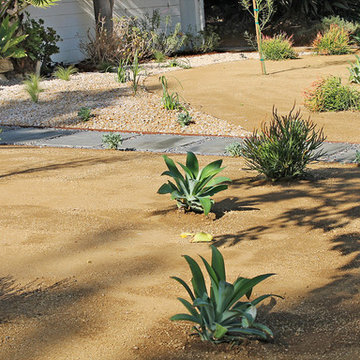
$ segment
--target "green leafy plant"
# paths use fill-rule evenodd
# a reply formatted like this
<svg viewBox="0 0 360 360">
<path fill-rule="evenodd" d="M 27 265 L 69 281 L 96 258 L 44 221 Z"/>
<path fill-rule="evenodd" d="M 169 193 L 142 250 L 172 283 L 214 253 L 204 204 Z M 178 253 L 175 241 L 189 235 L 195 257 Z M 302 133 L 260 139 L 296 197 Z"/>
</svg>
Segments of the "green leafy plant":
<svg viewBox="0 0 360 360">
<path fill-rule="evenodd" d="M 45 8 L 49 7 L 56 4 L 59 0 L 16 0 L 18 1 L 10 0 L 0 0 L 0 20 L 8 14 L 11 14 L 12 18 L 14 18 L 18 20 L 20 13 L 27 7 L 31 5 L 36 7 Z"/>
<path fill-rule="evenodd" d="M 154 51 L 154 58 L 157 63 L 161 63 L 165 62 L 166 58 L 166 56 L 163 52 L 156 50 L 158 51 Z"/>
<path fill-rule="evenodd" d="M 202 169 L 199 169 L 199 164 L 196 155 L 191 152 L 187 152 L 186 165 L 178 163 L 185 172 L 184 177 L 179 171 L 173 160 L 164 155 L 163 157 L 168 168 L 169 169 L 161 174 L 172 177 L 175 183 L 169 181 L 161 186 L 158 191 L 159 194 L 171 194 L 171 199 L 176 200 L 178 208 L 188 211 L 202 212 L 206 215 L 210 212 L 214 202 L 211 198 L 213 195 L 228 188 L 228 186 L 224 183 L 232 181 L 226 177 L 215 177 L 221 170 L 222 160 L 218 160 L 211 163 Z"/>
<path fill-rule="evenodd" d="M 244 143 L 242 151 L 242 156 L 244 157 L 249 168 L 265 175 L 267 179 L 275 180 L 294 178 L 303 175 L 308 164 L 322 156 L 323 152 L 319 149 L 325 139 L 322 129 L 316 131 L 316 125 L 309 120 L 304 120 L 301 115 L 300 110 L 294 113 L 294 108 L 286 115 L 278 115 L 277 111 L 274 107 L 272 119 L 268 125 L 264 124 L 259 132 L 255 131 L 250 137 L 244 139 Z"/>
<path fill-rule="evenodd" d="M 169 93 L 168 87 L 168 83 L 167 78 L 163 75 L 159 77 L 159 80 L 162 86 L 162 90 L 163 90 L 161 101 L 165 109 L 170 110 L 174 110 L 181 109 L 182 107 L 180 103 L 179 96 L 178 92 Z"/>
<path fill-rule="evenodd" d="M 305 98 L 304 99 L 305 106 L 310 110 L 314 112 L 333 111 L 360 110 L 360 93 L 358 90 L 347 85 L 342 85 L 341 78 L 333 76 L 332 76 L 318 80 L 312 84 L 311 88 L 307 89 L 304 94 Z"/>
<path fill-rule="evenodd" d="M 138 90 L 139 83 L 141 75 L 141 73 L 143 70 L 143 69 L 139 64 L 139 59 L 137 54 L 136 52 L 133 61 L 133 62 L 130 67 L 130 71 L 132 75 L 131 77 L 132 83 L 132 87 L 134 96 L 135 96 Z"/>
<path fill-rule="evenodd" d="M 360 165 L 360 151 L 356 151 L 356 153 L 354 163 L 356 163 L 359 167 Z"/>
<path fill-rule="evenodd" d="M 204 275 L 198 263 L 188 255 L 183 255 L 190 268 L 192 275 L 191 284 L 193 289 L 182 279 L 174 276 L 172 278 L 181 284 L 185 289 L 190 297 L 190 301 L 183 298 L 177 298 L 184 306 L 189 313 L 181 313 L 171 317 L 171 321 L 188 321 L 196 324 L 193 328 L 203 341 L 209 341 L 214 343 L 229 342 L 238 342 L 245 338 L 252 337 L 259 338 L 265 340 L 273 337 L 272 331 L 266 326 L 260 323 L 256 322 L 257 310 L 256 306 L 267 298 L 277 296 L 272 294 L 266 294 L 250 300 L 253 289 L 256 285 L 275 274 L 265 274 L 250 278 L 239 277 L 232 283 L 227 282 L 224 259 L 221 253 L 215 246 L 211 246 L 212 254 L 211 266 L 205 258 L 200 256 L 208 273 L 211 285 L 209 292 L 205 282 Z"/>
<path fill-rule="evenodd" d="M 321 20 L 322 29 L 326 31 L 330 29 L 331 25 L 336 25 L 346 30 L 348 33 L 353 34 L 357 33 L 360 29 L 360 24 L 352 21 L 349 21 L 337 15 L 337 16 L 333 15 L 333 16 L 326 17 Z"/>
<path fill-rule="evenodd" d="M 42 72 L 48 72 L 51 62 L 51 56 L 59 52 L 58 42 L 62 40 L 53 28 L 49 27 L 45 28 L 44 24 L 44 20 L 40 19 L 37 20 L 29 18 L 29 14 L 26 13 L 27 17 L 26 21 L 23 22 L 23 31 L 28 35 L 22 45 L 26 51 L 28 56 L 26 59 L 23 59 L 20 65 L 23 69 L 29 68 L 33 68 L 35 62 L 39 60 L 42 64 Z"/>
<path fill-rule="evenodd" d="M 59 66 L 55 69 L 54 76 L 57 78 L 65 81 L 69 81 L 71 76 L 72 75 L 77 73 L 78 71 L 79 70 L 72 65 L 71 65 L 65 68 L 61 66 Z"/>
<path fill-rule="evenodd" d="M 160 52 L 167 56 L 171 55 L 180 50 L 187 36 L 182 33 L 180 22 L 174 27 L 171 26 L 171 17 L 162 17 L 159 11 L 155 10 L 151 15 L 147 14 L 142 18 L 125 16 L 120 18 L 115 18 L 113 22 L 113 32 L 110 37 L 106 30 L 105 23 L 101 21 L 95 32 L 88 32 L 88 38 L 86 42 L 81 42 L 80 46 L 82 50 L 91 61 L 95 64 L 99 64 L 107 62 L 113 65 L 118 64 L 120 59 L 133 58 L 137 52 L 139 60 L 149 59 L 153 57 L 155 52 Z"/>
<path fill-rule="evenodd" d="M 90 118 L 94 117 L 94 115 L 89 107 L 81 107 L 79 111 L 78 112 L 78 117 L 80 117 L 81 121 L 86 122 L 90 120 Z"/>
<path fill-rule="evenodd" d="M 0 58 L 21 58 L 27 56 L 26 52 L 23 47 L 17 47 L 20 43 L 24 42 L 28 35 L 24 35 L 18 36 L 16 34 L 18 30 L 19 26 L 19 22 L 15 22 L 12 24 L 10 24 L 10 16 L 6 16 L 0 24 Z"/>
<path fill-rule="evenodd" d="M 125 58 L 127 59 L 120 59 L 119 64 L 117 70 L 117 81 L 120 83 L 125 83 L 129 81 L 130 81 L 129 62 L 129 58 Z"/>
<path fill-rule="evenodd" d="M 296 59 L 298 56 L 296 52 L 293 48 L 293 44 L 292 37 L 288 37 L 285 33 L 281 33 L 272 37 L 267 36 L 263 37 L 262 46 L 263 53 L 266 60 L 275 60 L 292 59 Z"/>
<path fill-rule="evenodd" d="M 350 35 L 348 31 L 342 28 L 337 25 L 331 25 L 329 30 L 323 33 L 319 32 L 312 45 L 316 53 L 322 55 L 338 55 L 347 54 L 351 52 L 350 43 Z"/>
<path fill-rule="evenodd" d="M 233 157 L 238 157 L 242 155 L 242 144 L 238 142 L 233 142 L 226 146 L 225 150 L 227 154 L 228 154 Z"/>
<path fill-rule="evenodd" d="M 178 114 L 178 118 L 177 120 L 179 124 L 183 127 L 187 126 L 192 122 L 192 118 L 187 110 Z"/>
<path fill-rule="evenodd" d="M 111 133 L 103 135 L 102 140 L 103 144 L 109 149 L 117 150 L 122 143 L 122 138 L 121 134 L 117 133 Z"/>
<path fill-rule="evenodd" d="M 32 101 L 36 103 L 39 101 L 39 94 L 44 91 L 40 86 L 40 83 L 42 79 L 41 77 L 35 74 L 30 74 L 24 82 L 23 82 L 25 86 L 25 90 L 30 96 Z"/>
<path fill-rule="evenodd" d="M 171 16 L 169 15 L 162 18 L 160 14 L 159 10 L 154 10 L 152 15 L 146 14 L 144 18 L 140 20 L 140 26 L 144 32 L 144 30 L 150 33 L 152 38 L 151 42 L 152 50 L 161 52 L 165 55 L 168 56 L 172 55 L 180 50 L 186 41 L 187 35 L 182 32 L 180 23 L 176 23 L 175 26 L 172 26 Z"/>
<path fill-rule="evenodd" d="M 190 49 L 197 53 L 202 53 L 211 52 L 215 50 L 219 46 L 221 39 L 219 35 L 213 26 L 207 25 L 205 29 L 195 34 L 190 28 L 186 35 L 185 46 Z"/>
<path fill-rule="evenodd" d="M 357 55 L 355 55 L 356 59 L 355 63 L 349 62 L 350 66 L 348 69 L 350 74 L 349 81 L 353 83 L 360 84 L 360 57 Z"/>
</svg>

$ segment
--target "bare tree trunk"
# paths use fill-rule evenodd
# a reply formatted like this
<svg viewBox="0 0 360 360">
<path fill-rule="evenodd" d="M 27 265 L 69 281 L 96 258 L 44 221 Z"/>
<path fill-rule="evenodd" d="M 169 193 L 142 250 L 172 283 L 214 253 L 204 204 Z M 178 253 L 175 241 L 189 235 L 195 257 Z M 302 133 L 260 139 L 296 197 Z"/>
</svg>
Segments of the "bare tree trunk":
<svg viewBox="0 0 360 360">
<path fill-rule="evenodd" d="M 97 29 L 101 26 L 101 22 L 104 22 L 104 29 L 107 31 L 108 35 L 111 35 L 113 30 L 113 14 L 114 0 L 93 0 L 94 10 L 96 25 Z"/>
</svg>

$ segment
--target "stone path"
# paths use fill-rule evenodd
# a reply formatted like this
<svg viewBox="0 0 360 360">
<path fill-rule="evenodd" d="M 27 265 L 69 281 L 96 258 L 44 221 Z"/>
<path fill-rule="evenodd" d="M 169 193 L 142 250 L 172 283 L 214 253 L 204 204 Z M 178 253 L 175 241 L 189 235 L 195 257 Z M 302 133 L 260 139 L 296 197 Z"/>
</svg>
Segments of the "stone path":
<svg viewBox="0 0 360 360">
<path fill-rule="evenodd" d="M 208 155 L 217 155 L 226 156 L 225 147 L 229 144 L 235 142 L 242 142 L 242 138 L 232 137 L 206 136 L 191 136 L 179 135 L 124 133 L 120 133 L 124 139 L 120 150 L 178 153 L 184 153 L 191 151 L 197 154 Z M 79 130 L 67 130 L 52 128 L 28 128 L 2 127 L 3 132 L 0 135 L 0 144 L 5 145 L 24 145 L 37 146 L 78 148 L 93 149 L 103 149 L 102 138 L 106 132 Z M 340 143 L 335 143 L 325 142 L 322 149 L 328 154 L 321 159 L 322 161 L 351 163 L 355 160 L 356 151 L 360 151 L 360 144 Z"/>
</svg>

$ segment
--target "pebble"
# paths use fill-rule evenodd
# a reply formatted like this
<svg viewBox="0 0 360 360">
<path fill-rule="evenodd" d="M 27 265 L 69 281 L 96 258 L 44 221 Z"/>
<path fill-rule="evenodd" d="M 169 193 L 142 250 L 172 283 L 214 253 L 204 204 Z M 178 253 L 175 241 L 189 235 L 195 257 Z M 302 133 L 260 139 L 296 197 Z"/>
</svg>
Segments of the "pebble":
<svg viewBox="0 0 360 360">
<path fill-rule="evenodd" d="M 139 90 L 136 96 L 133 96 L 130 84 L 120 84 L 115 80 L 116 74 L 112 73 L 80 73 L 72 76 L 70 82 L 57 79 L 46 79 L 40 84 L 44 90 L 39 97 L 39 103 L 32 103 L 22 84 L 6 85 L 0 85 L 0 125 L 55 127 L 72 127 L 89 129 L 145 132 L 240 136 L 249 134 L 242 128 L 189 107 L 189 112 L 195 122 L 184 128 L 177 123 L 178 112 L 166 110 L 162 107 L 160 97 L 143 89 Z M 244 55 L 240 53 L 224 53 L 198 56 L 189 58 L 192 67 L 207 65 L 227 61 L 244 60 Z M 147 75 L 154 75 L 169 71 L 178 70 L 178 68 L 167 68 L 153 62 L 144 65 Z M 86 122 L 81 122 L 77 115 L 78 111 L 82 107 L 90 107 L 95 116 Z"/>
</svg>

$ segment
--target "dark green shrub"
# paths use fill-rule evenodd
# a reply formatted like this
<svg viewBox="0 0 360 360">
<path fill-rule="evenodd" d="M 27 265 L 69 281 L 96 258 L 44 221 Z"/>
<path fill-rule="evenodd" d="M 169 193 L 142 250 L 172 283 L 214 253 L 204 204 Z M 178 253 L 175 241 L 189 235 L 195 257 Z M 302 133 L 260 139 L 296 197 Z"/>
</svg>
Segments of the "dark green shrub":
<svg viewBox="0 0 360 360">
<path fill-rule="evenodd" d="M 171 194 L 171 199 L 176 200 L 178 208 L 188 211 L 202 212 L 206 215 L 210 212 L 214 202 L 211 198 L 213 195 L 228 188 L 228 186 L 224 183 L 232 181 L 226 177 L 215 177 L 221 170 L 222 160 L 218 160 L 211 163 L 202 169 L 199 169 L 199 164 L 196 155 L 191 152 L 187 152 L 186 166 L 180 163 L 178 163 L 185 172 L 184 177 L 179 171 L 173 160 L 164 155 L 163 157 L 168 168 L 168 171 L 163 172 L 162 175 L 166 175 L 172 177 L 176 184 L 169 181 L 161 186 L 158 191 L 159 194 Z"/>
<path fill-rule="evenodd" d="M 188 321 L 196 324 L 193 328 L 203 341 L 209 341 L 214 343 L 229 342 L 236 342 L 248 337 L 256 337 L 265 340 L 273 337 L 272 331 L 266 326 L 256 322 L 257 311 L 256 306 L 267 298 L 276 295 L 268 294 L 260 296 L 251 301 L 249 300 L 251 296 L 253 288 L 261 282 L 275 274 L 266 274 L 247 279 L 249 278 L 238 277 L 232 284 L 226 281 L 226 276 L 224 260 L 223 256 L 215 246 L 211 246 L 212 254 L 211 266 L 204 258 L 200 256 L 208 273 L 211 286 L 208 292 L 202 270 L 196 261 L 189 256 L 184 255 L 192 274 L 191 285 L 187 285 L 185 281 L 177 277 L 171 277 L 180 283 L 185 289 L 190 297 L 190 301 L 180 298 L 177 299 L 182 303 L 189 313 L 179 314 L 172 316 L 170 320 L 177 321 Z M 244 297 L 247 297 L 242 301 L 240 300 Z"/>
<path fill-rule="evenodd" d="M 347 54 L 351 52 L 350 43 L 350 35 L 348 31 L 334 24 L 330 26 L 330 29 L 323 33 L 319 32 L 312 45 L 316 53 L 320 55 L 338 55 Z"/>
<path fill-rule="evenodd" d="M 313 112 L 335 111 L 360 110 L 360 92 L 354 88 L 346 85 L 342 85 L 340 77 L 330 76 L 330 77 L 321 79 L 313 83 L 310 89 L 306 90 L 304 102 L 306 107 Z"/>
<path fill-rule="evenodd" d="M 42 61 L 42 71 L 47 72 L 49 68 L 48 68 L 51 61 L 51 56 L 59 52 L 59 47 L 57 46 L 57 42 L 61 41 L 60 35 L 59 37 L 53 28 L 49 27 L 45 28 L 44 26 L 44 22 L 41 18 L 37 20 L 27 17 L 26 21 L 23 24 L 24 33 L 29 34 L 22 44 L 28 55 L 28 59 L 35 63 L 38 61 Z"/>
<path fill-rule="evenodd" d="M 275 60 L 294 59 L 298 57 L 296 52 L 293 47 L 292 37 L 288 37 L 286 34 L 282 33 L 274 36 L 275 37 L 270 37 L 264 36 L 262 43 L 262 47 L 264 58 L 267 60 Z"/>
<path fill-rule="evenodd" d="M 315 131 L 316 125 L 309 120 L 303 120 L 299 110 L 294 114 L 294 108 L 285 116 L 278 115 L 277 111 L 274 107 L 272 120 L 269 125 L 264 124 L 259 132 L 255 131 L 252 135 L 244 140 L 244 145 L 242 151 L 242 156 L 244 157 L 249 168 L 255 170 L 264 175 L 269 179 L 273 180 L 294 178 L 303 174 L 307 165 L 318 158 L 323 155 L 322 151 L 318 151 L 325 139 L 322 129 Z"/>
</svg>

